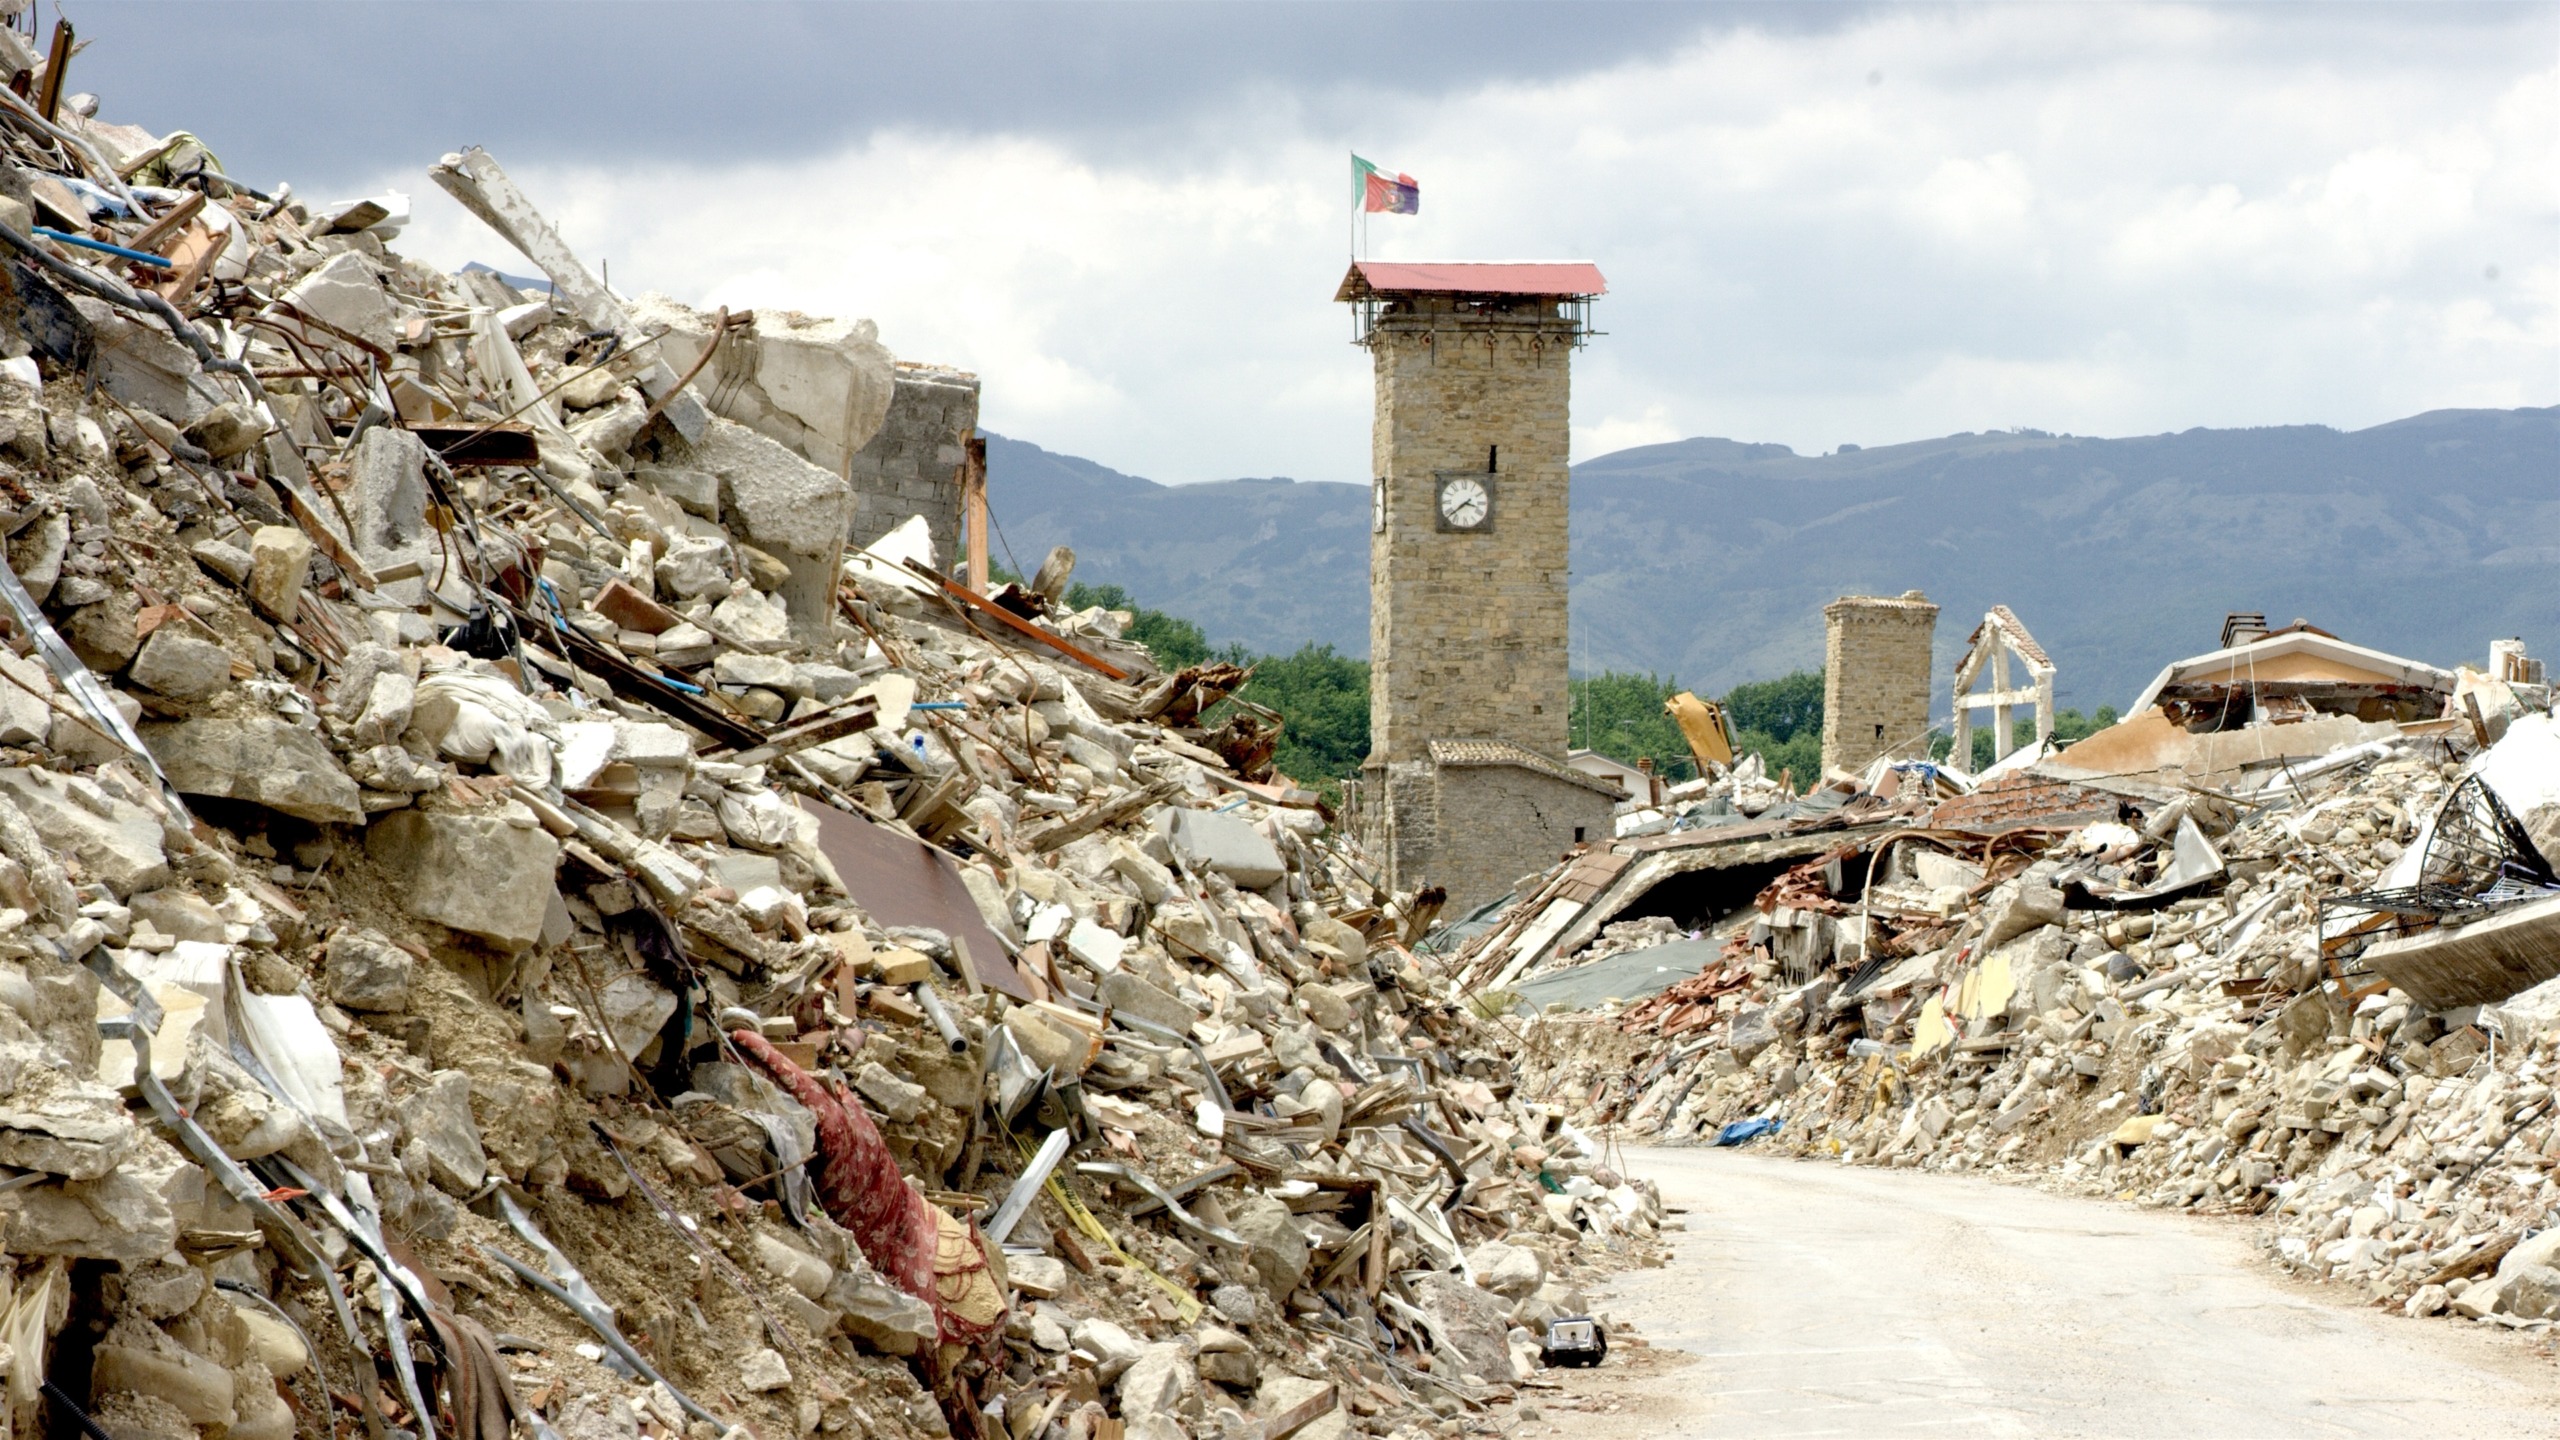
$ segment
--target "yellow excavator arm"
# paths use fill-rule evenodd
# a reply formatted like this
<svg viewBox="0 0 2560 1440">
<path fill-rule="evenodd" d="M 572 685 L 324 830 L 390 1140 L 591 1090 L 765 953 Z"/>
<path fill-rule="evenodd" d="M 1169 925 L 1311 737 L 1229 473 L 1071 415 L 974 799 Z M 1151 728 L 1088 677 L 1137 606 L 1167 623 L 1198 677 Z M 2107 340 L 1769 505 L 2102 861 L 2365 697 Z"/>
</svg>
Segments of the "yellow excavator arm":
<svg viewBox="0 0 2560 1440">
<path fill-rule="evenodd" d="M 1710 762 L 1717 767 L 1730 768 L 1734 760 L 1734 739 L 1726 712 L 1717 701 L 1702 699 L 1689 691 L 1681 691 L 1665 701 L 1664 707 L 1678 725 L 1702 775 L 1708 774 Z"/>
</svg>

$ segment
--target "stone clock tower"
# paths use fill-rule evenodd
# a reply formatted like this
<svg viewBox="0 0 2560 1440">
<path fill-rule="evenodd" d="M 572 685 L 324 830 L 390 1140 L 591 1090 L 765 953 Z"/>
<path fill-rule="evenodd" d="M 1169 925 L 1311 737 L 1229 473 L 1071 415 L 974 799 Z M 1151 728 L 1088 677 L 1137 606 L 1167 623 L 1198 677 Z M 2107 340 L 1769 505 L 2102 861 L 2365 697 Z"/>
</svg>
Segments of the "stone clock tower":
<svg viewBox="0 0 2560 1440">
<path fill-rule="evenodd" d="M 1364 775 L 1365 825 L 1396 886 L 1441 885 L 1453 910 L 1500 896 L 1518 876 L 1550 864 L 1574 844 L 1608 840 L 1616 786 L 1567 768 L 1569 359 L 1588 337 L 1588 303 L 1606 288 L 1596 267 L 1586 263 L 1485 264 L 1362 261 L 1354 264 L 1335 298 L 1356 306 L 1357 342 L 1371 351 L 1375 381 L 1371 558 L 1371 749 Z"/>
</svg>

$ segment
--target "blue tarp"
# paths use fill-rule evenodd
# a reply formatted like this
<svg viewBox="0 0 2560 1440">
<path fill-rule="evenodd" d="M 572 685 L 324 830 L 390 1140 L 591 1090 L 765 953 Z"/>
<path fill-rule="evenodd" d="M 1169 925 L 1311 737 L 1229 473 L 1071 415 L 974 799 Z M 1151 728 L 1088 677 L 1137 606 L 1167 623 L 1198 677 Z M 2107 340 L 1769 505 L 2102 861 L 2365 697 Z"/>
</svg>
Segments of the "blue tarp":
<svg viewBox="0 0 2560 1440">
<path fill-rule="evenodd" d="M 1780 1130 L 1782 1121 L 1774 1117 L 1764 1116 L 1728 1124 L 1719 1131 L 1714 1143 L 1718 1147 L 1737 1146 Z"/>
</svg>

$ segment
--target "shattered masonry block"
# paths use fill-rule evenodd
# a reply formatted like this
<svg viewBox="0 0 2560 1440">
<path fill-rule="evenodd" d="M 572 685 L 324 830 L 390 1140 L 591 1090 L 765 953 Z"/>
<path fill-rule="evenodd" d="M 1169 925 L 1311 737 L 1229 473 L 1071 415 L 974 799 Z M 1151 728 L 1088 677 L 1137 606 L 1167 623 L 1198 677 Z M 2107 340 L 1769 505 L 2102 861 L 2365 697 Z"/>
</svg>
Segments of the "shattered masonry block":
<svg viewBox="0 0 2560 1440">
<path fill-rule="evenodd" d="M 209 699 L 227 687 L 231 679 L 231 657 L 218 643 L 188 633 L 182 625 L 166 624 L 157 629 L 142 643 L 127 673 L 134 683 L 168 699 L 185 702 Z"/>
<path fill-rule="evenodd" d="M 142 726 L 141 736 L 176 788 L 185 794 L 246 801 L 315 823 L 362 824 L 364 817 L 359 788 L 318 734 L 272 716 L 201 718 Z"/>
<path fill-rule="evenodd" d="M 366 849 L 402 887 L 411 914 L 480 937 L 506 950 L 523 949 L 541 938 L 544 919 L 552 900 L 559 844 L 537 826 L 519 826 L 495 815 L 432 813 L 405 808 L 379 818 L 366 832 Z"/>
<path fill-rule="evenodd" d="M 315 548 L 301 529 L 289 526 L 262 526 L 252 534 L 250 549 L 252 565 L 247 584 L 248 596 L 261 614 L 280 625 L 291 625 L 298 615 L 302 591 L 307 581 Z"/>
<path fill-rule="evenodd" d="M 1249 822 L 1235 816 L 1211 812 L 1169 808 L 1159 813 L 1156 823 L 1193 871 L 1212 870 L 1225 875 L 1242 889 L 1261 889 L 1275 883 L 1287 871 L 1271 841 Z"/>
<path fill-rule="evenodd" d="M 140 807 L 106 793 L 93 781 L 36 767 L 0 767 L 0 792 L 16 805 L 49 849 L 77 858 L 84 873 L 106 884 L 119 897 L 167 885 L 171 875 L 157 818 Z"/>
</svg>

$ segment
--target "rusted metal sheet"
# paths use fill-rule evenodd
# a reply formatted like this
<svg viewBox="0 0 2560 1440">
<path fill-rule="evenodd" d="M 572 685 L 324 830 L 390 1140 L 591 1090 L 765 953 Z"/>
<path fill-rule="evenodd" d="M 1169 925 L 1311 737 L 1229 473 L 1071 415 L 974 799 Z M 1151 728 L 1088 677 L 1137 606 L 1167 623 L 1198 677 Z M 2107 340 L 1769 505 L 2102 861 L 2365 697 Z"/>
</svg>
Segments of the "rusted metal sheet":
<svg viewBox="0 0 2560 1440">
<path fill-rule="evenodd" d="M 950 856 L 928 844 L 821 803 L 803 800 L 801 806 L 819 819 L 818 847 L 835 867 L 849 893 L 879 925 L 929 927 L 962 941 L 980 982 L 1026 1004 L 1034 998 L 1007 957 L 1004 946 L 986 924 Z"/>
</svg>

